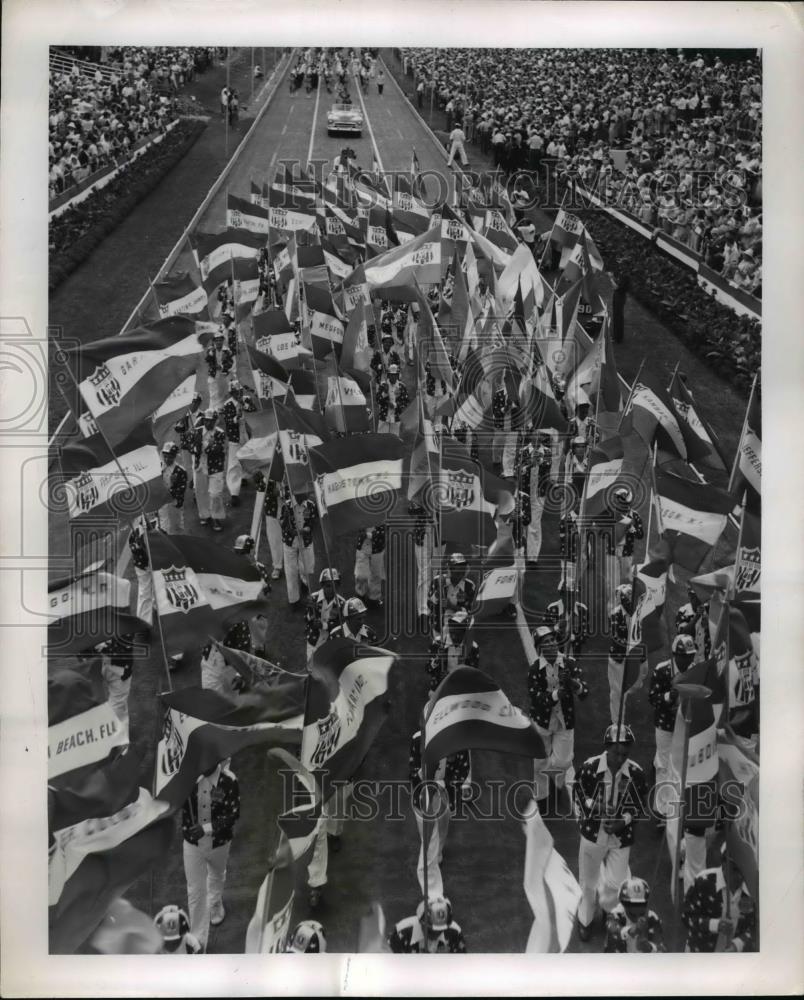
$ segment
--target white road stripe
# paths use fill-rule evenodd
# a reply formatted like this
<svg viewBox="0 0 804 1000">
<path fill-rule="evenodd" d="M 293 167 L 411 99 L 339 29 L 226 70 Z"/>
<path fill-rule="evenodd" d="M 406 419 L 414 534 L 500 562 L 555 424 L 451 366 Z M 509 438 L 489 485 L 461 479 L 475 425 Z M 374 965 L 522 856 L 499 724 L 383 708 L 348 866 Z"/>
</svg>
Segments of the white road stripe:
<svg viewBox="0 0 804 1000">
<path fill-rule="evenodd" d="M 287 126 L 288 128 L 287 122 L 283 127 L 281 131 L 281 134 L 284 135 L 287 131 Z"/>
<path fill-rule="evenodd" d="M 387 190 L 388 186 L 384 176 L 384 169 L 381 156 L 379 150 L 362 94 L 362 90 L 358 80 L 356 89 L 359 97 L 363 112 L 365 122 L 368 128 L 370 138 L 380 173 L 383 177 L 383 181 Z"/>
<path fill-rule="evenodd" d="M 307 157 L 307 163 L 309 164 L 312 160 L 315 137 L 315 133 L 319 106 L 321 86 L 321 77 L 319 73 L 316 95 L 314 114 L 309 147 Z"/>
</svg>

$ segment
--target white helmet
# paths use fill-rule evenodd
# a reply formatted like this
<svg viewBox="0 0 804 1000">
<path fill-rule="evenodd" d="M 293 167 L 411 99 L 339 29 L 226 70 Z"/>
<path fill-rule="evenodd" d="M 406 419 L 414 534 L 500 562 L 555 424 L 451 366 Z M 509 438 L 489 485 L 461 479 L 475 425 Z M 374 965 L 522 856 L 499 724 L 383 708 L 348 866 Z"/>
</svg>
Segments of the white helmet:
<svg viewBox="0 0 804 1000">
<path fill-rule="evenodd" d="M 452 907 L 450 902 L 445 896 L 433 896 L 426 903 L 429 929 L 438 932 L 446 930 L 452 921 Z M 425 908 L 425 901 L 421 901 L 417 908 L 417 916 L 420 922 L 424 922 Z"/>
<path fill-rule="evenodd" d="M 312 920 L 305 920 L 298 924 L 287 943 L 286 953 L 324 953 L 328 950 L 324 928 L 319 922 Z"/>
<path fill-rule="evenodd" d="M 154 923 L 165 941 L 179 941 L 190 929 L 189 919 L 185 911 L 175 904 L 170 904 L 163 907 L 154 918 Z"/>
</svg>

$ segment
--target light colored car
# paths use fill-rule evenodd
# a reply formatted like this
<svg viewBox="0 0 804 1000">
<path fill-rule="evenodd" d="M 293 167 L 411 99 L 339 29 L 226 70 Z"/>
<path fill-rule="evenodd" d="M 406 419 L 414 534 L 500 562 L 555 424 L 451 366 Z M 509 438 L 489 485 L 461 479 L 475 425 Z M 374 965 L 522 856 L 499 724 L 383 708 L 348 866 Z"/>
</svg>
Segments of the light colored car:
<svg viewBox="0 0 804 1000">
<path fill-rule="evenodd" d="M 363 114 L 351 104 L 334 104 L 327 115 L 327 129 L 329 135 L 344 133 L 362 135 L 363 123 Z"/>
</svg>

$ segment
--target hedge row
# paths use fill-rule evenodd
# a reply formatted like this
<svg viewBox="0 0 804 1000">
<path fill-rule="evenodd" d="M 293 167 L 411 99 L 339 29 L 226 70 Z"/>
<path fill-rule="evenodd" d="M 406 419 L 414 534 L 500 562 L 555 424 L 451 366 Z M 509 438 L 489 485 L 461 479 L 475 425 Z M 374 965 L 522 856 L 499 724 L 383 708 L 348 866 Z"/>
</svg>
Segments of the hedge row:
<svg viewBox="0 0 804 1000">
<path fill-rule="evenodd" d="M 698 283 L 695 273 L 662 251 L 652 242 L 637 236 L 629 229 L 599 210 L 578 211 L 601 251 L 606 265 L 616 272 L 617 278 L 629 278 L 629 291 L 699 357 L 747 397 L 755 373 L 761 366 L 761 325 L 758 320 L 736 314 L 704 290 Z"/>
<path fill-rule="evenodd" d="M 84 200 L 52 220 L 49 226 L 49 288 L 52 293 L 133 210 L 157 185 L 173 166 L 182 159 L 206 127 L 206 122 L 198 120 L 181 121 L 158 143 L 135 160 L 128 163 L 110 183 L 95 191 Z"/>
</svg>

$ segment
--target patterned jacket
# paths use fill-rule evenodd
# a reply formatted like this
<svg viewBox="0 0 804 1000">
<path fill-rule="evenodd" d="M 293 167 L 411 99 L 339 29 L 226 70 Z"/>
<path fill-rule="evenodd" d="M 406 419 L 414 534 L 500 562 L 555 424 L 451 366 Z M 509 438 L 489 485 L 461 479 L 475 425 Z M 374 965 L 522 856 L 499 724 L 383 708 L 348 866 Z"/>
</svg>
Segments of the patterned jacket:
<svg viewBox="0 0 804 1000">
<path fill-rule="evenodd" d="M 277 481 L 268 479 L 265 492 L 266 494 L 264 504 L 264 514 L 266 517 L 277 518 L 279 507 L 279 487 Z"/>
<path fill-rule="evenodd" d="M 238 782 L 233 773 L 224 767 L 220 773 L 216 787 L 213 792 L 211 805 L 212 827 L 212 846 L 217 847 L 230 842 L 233 836 L 234 826 L 240 814 L 240 802 Z M 184 839 L 191 843 L 198 843 L 188 835 L 189 829 L 198 822 L 198 787 L 196 783 L 183 807 L 182 814 L 182 828 Z"/>
<path fill-rule="evenodd" d="M 611 807 L 607 810 L 605 778 L 607 770 L 606 751 L 601 754 L 588 758 L 581 766 L 577 773 L 574 791 L 578 808 L 580 833 L 583 837 L 593 842 L 597 840 L 601 825 L 601 817 L 608 813 L 612 818 L 625 820 L 626 825 L 618 835 L 621 847 L 631 846 L 634 840 L 636 820 L 645 815 L 647 799 L 647 784 L 643 770 L 638 764 L 629 758 L 622 765 L 617 796 Z"/>
<path fill-rule="evenodd" d="M 566 730 L 574 730 L 575 718 L 575 696 L 582 700 L 588 695 L 588 688 L 581 669 L 576 660 L 558 652 L 555 665 L 560 675 L 563 669 L 566 682 L 551 682 L 548 673 L 549 662 L 541 656 L 531 665 L 528 675 L 528 688 L 530 699 L 530 715 L 538 725 L 545 729 L 549 728 L 553 709 L 560 704 Z"/>
<path fill-rule="evenodd" d="M 428 947 L 419 917 L 413 915 L 398 922 L 389 936 L 388 943 L 392 953 L 412 954 L 417 953 L 442 953 L 465 954 L 467 949 L 461 927 L 453 920 L 444 932 L 432 936 Z"/>
<path fill-rule="evenodd" d="M 301 540 L 305 548 L 313 543 L 313 529 L 318 517 L 316 505 L 311 499 L 306 498 L 298 505 L 301 510 L 302 520 Z M 282 504 L 279 519 L 283 543 L 291 547 L 298 536 L 293 504 L 286 500 Z"/>
<path fill-rule="evenodd" d="M 428 605 L 432 613 L 436 614 L 443 609 L 452 611 L 465 609 L 469 611 L 474 603 L 476 587 L 473 581 L 467 576 L 454 585 L 450 581 L 449 574 L 441 574 L 432 581 L 428 594 Z"/>
<path fill-rule="evenodd" d="M 654 707 L 654 724 L 656 728 L 668 732 L 674 731 L 678 705 L 678 697 L 672 686 L 672 680 L 675 674 L 673 664 L 671 660 L 660 662 L 654 667 L 650 682 L 648 696 L 650 704 Z"/>
<path fill-rule="evenodd" d="M 447 674 L 458 665 L 465 665 L 477 668 L 480 661 L 478 644 L 473 641 L 464 642 L 459 645 L 454 644 L 448 632 L 445 636 L 432 642 L 430 648 L 430 657 L 426 669 L 430 679 L 430 689 L 435 690 Z"/>
<path fill-rule="evenodd" d="M 723 918 L 726 888 L 722 868 L 711 868 L 700 873 L 686 894 L 681 918 L 688 929 L 688 947 L 691 952 L 714 952 L 718 938 L 717 923 Z M 735 919 L 735 935 L 732 942 L 738 951 L 757 951 L 757 937 L 756 904 L 743 886 Z"/>
<path fill-rule="evenodd" d="M 360 628 L 357 634 L 353 634 L 345 621 L 340 624 L 331 626 L 328 639 L 344 638 L 365 643 L 372 644 L 377 643 L 377 632 L 369 625 L 364 623 Z"/>
<path fill-rule="evenodd" d="M 185 496 L 188 480 L 187 472 L 180 466 L 174 463 L 170 468 L 170 474 L 167 486 L 170 495 L 175 504 L 175 508 L 182 508 L 184 505 Z M 167 471 L 167 467 L 163 467 L 163 473 Z"/>
<path fill-rule="evenodd" d="M 567 517 L 562 517 L 559 522 L 559 548 L 561 558 L 573 563 L 577 560 L 578 542 L 578 531 L 575 519 L 568 515 Z"/>
<path fill-rule="evenodd" d="M 666 951 L 663 941 L 663 930 L 661 920 L 653 910 L 648 910 L 644 917 L 637 923 L 630 922 L 621 903 L 609 913 L 606 928 L 605 953 L 620 953 L 633 952 L 654 953 Z"/>
<path fill-rule="evenodd" d="M 370 362 L 370 367 L 374 374 L 377 381 L 380 381 L 390 365 L 394 364 L 401 367 L 401 360 L 398 352 L 392 348 L 390 351 L 386 352 L 382 350 L 375 351 Z"/>
<path fill-rule="evenodd" d="M 216 351 L 213 345 L 207 349 L 205 356 L 209 378 L 215 378 L 219 375 L 227 375 L 231 372 L 234 362 L 234 358 L 231 350 L 226 346 L 222 347 L 220 351 Z"/>
<path fill-rule="evenodd" d="M 644 536 L 643 521 L 635 510 L 631 509 L 624 515 L 612 514 L 608 523 L 613 533 L 606 536 L 606 555 L 620 554 L 624 557 L 633 556 L 634 544 L 636 540 L 641 540 Z M 621 551 L 616 553 L 618 546 L 616 540 L 618 534 L 617 525 L 622 523 L 625 518 L 630 518 L 630 523 L 626 529 L 621 544 Z"/>
<path fill-rule="evenodd" d="M 609 654 L 616 663 L 623 663 L 626 655 L 630 621 L 631 616 L 627 614 L 621 603 L 612 610 L 609 617 L 610 631 L 610 639 Z"/>
<path fill-rule="evenodd" d="M 322 630 L 329 634 L 330 630 L 338 625 L 342 617 L 338 610 L 342 611 L 347 599 L 336 593 L 331 602 L 327 602 L 322 588 L 311 594 L 305 612 L 305 633 L 306 641 L 313 646 L 319 641 Z"/>
<path fill-rule="evenodd" d="M 372 555 L 381 553 L 385 551 L 386 541 L 386 531 L 384 525 L 373 526 L 370 543 Z M 356 542 L 356 550 L 361 551 L 368 538 L 368 533 L 366 528 L 359 530 Z"/>
<path fill-rule="evenodd" d="M 570 622 L 570 642 L 573 655 L 579 656 L 589 635 L 588 628 L 589 614 L 587 604 L 575 600 Z M 556 627 L 560 638 L 563 642 L 566 628 L 564 603 L 561 599 L 548 605 L 544 614 L 544 621 L 546 625 Z"/>
<path fill-rule="evenodd" d="M 708 612 L 705 605 L 700 605 L 695 611 L 691 603 L 687 603 L 679 608 L 675 620 L 676 631 L 688 634 L 695 640 L 699 658 L 704 659 L 711 655 L 711 639 L 709 625 Z"/>
<path fill-rule="evenodd" d="M 450 808 L 454 810 L 457 801 L 460 797 L 462 786 L 469 776 L 470 770 L 470 755 L 468 751 L 460 751 L 440 761 L 433 780 L 443 782 L 449 800 Z M 411 738 L 409 757 L 409 777 L 411 788 L 412 799 L 415 805 L 419 806 L 419 790 L 423 782 L 421 750 L 421 734 L 418 730 Z"/>
<path fill-rule="evenodd" d="M 228 441 L 238 444 L 242 443 L 241 436 L 243 428 L 242 421 L 244 412 L 254 412 L 257 408 L 250 395 L 244 394 L 242 400 L 238 400 L 231 396 L 227 397 L 222 407 L 222 414 Z"/>
<path fill-rule="evenodd" d="M 528 527 L 531 521 L 531 504 L 530 495 L 528 491 L 524 489 L 518 489 L 515 499 L 515 508 L 513 513 L 512 532 L 514 544 L 516 548 L 524 548 L 526 541 Z"/>
<path fill-rule="evenodd" d="M 148 552 L 146 543 L 141 529 L 138 527 L 132 529 L 129 535 L 128 542 L 132 557 L 132 561 L 135 568 L 142 570 L 147 570 L 149 566 Z"/>
<path fill-rule="evenodd" d="M 377 395 L 377 403 L 378 419 L 382 421 L 388 420 L 391 407 L 391 388 L 395 393 L 391 420 L 397 422 L 401 419 L 401 414 L 410 402 L 408 391 L 405 385 L 400 381 L 393 387 L 386 380 L 379 384 Z"/>
<path fill-rule="evenodd" d="M 194 455 L 194 469 L 200 469 L 202 457 L 206 456 L 207 474 L 211 475 L 223 472 L 226 465 L 226 435 L 223 429 L 216 426 L 211 432 L 202 427 L 197 428 L 195 432 L 193 455 Z"/>
<path fill-rule="evenodd" d="M 408 513 L 416 518 L 413 529 L 413 540 L 415 545 L 419 546 L 423 545 L 426 537 L 428 526 L 433 525 L 433 517 L 420 505 L 415 503 L 411 503 L 408 509 Z"/>
<path fill-rule="evenodd" d="M 552 463 L 552 449 L 546 445 L 527 444 L 522 450 L 520 460 L 520 486 L 532 493 L 531 472 L 534 467 L 538 469 L 537 488 L 539 497 L 544 497 L 548 488 Z"/>
</svg>

